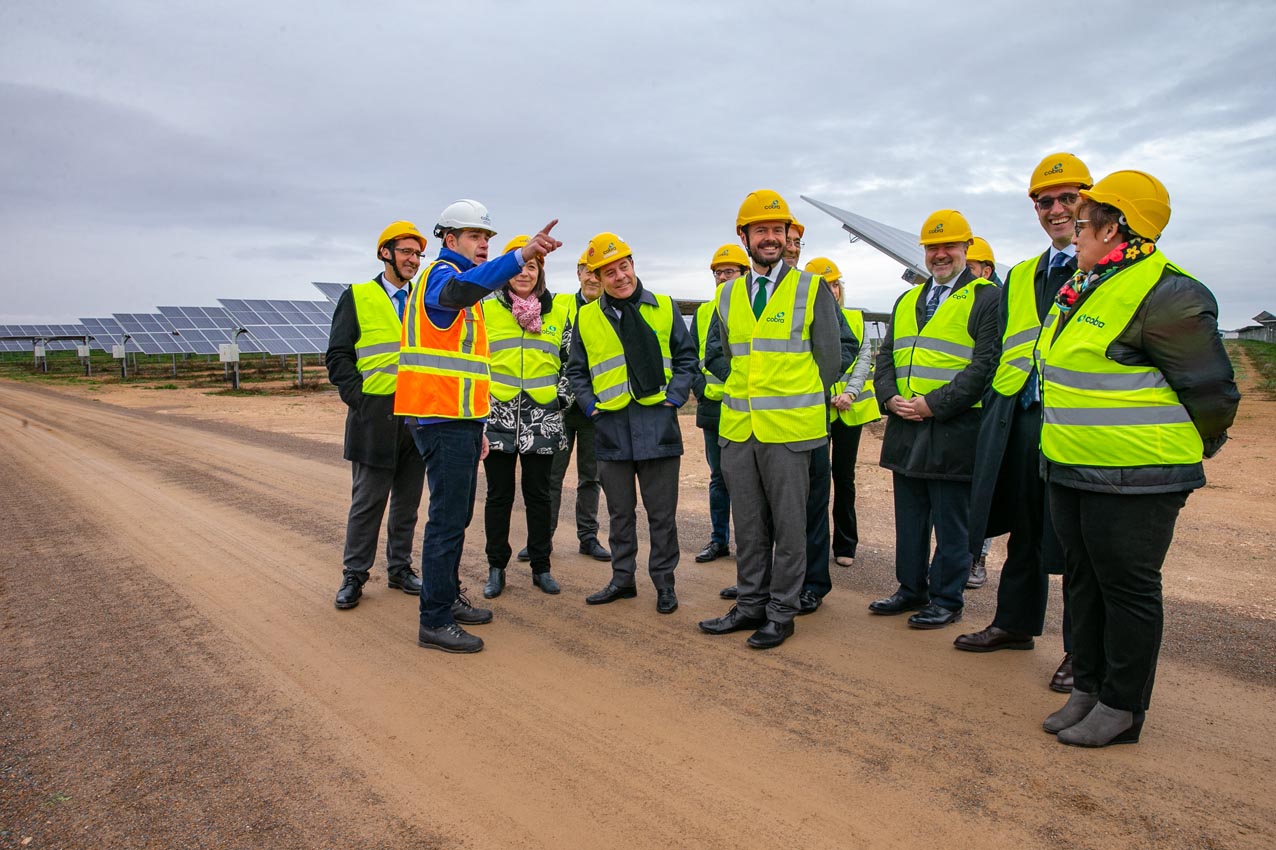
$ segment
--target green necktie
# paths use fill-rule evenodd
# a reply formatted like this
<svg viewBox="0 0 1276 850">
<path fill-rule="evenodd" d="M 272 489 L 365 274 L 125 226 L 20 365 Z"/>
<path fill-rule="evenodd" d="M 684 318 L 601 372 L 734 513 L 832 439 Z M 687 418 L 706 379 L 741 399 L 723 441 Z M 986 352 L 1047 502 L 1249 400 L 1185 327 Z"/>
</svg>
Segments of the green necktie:
<svg viewBox="0 0 1276 850">
<path fill-rule="evenodd" d="M 765 277 L 760 277 L 756 279 L 757 285 L 757 289 L 752 304 L 752 309 L 755 315 L 755 319 L 760 320 L 761 315 L 765 308 L 767 302 L 766 285 L 768 281 Z"/>
</svg>

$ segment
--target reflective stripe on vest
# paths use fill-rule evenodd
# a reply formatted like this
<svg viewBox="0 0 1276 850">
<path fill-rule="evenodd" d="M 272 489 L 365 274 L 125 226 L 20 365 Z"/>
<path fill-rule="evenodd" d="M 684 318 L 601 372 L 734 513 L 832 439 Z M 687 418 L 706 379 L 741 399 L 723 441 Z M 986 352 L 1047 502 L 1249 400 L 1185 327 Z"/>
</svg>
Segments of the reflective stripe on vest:
<svg viewBox="0 0 1276 850">
<path fill-rule="evenodd" d="M 1187 274 L 1172 266 L 1159 251 L 1119 272 L 1098 285 L 1080 306 L 1081 312 L 1057 329 L 1061 314 L 1056 304 L 1047 317 L 1034 354 L 1042 379 L 1043 421 L 1040 450 L 1054 463 L 1088 467 L 1130 467 L 1198 464 L 1203 458 L 1203 446 L 1200 435 L 1177 395 L 1155 366 L 1126 366 L 1106 356 L 1109 348 L 1127 327 L 1168 266 L 1178 274 Z"/>
<path fill-rule="evenodd" d="M 582 306 L 578 311 L 576 330 L 585 348 L 597 410 L 609 411 L 624 409 L 634 398 L 631 393 L 628 369 L 621 341 L 611 322 L 603 313 L 599 299 Z M 671 336 L 676 311 L 670 296 L 654 294 L 656 305 L 641 303 L 638 312 L 655 333 L 661 350 L 664 374 L 664 384 L 657 392 L 635 400 L 644 405 L 656 405 L 666 400 L 665 389 L 672 377 Z"/>
<path fill-rule="evenodd" d="M 873 381 L 868 377 L 849 409 L 839 410 L 831 405 L 829 407 L 829 422 L 839 421 L 848 426 L 861 425 L 877 421 L 882 417 L 876 398 Z M 861 345 L 864 341 L 865 325 L 862 311 L 845 308 L 842 311 L 854 336 Z M 838 395 L 845 391 L 851 372 L 850 368 L 830 389 L 830 395 Z"/>
<path fill-rule="evenodd" d="M 424 296 L 429 275 L 436 265 L 447 261 L 436 260 L 426 268 L 413 292 L 406 312 L 398 364 L 397 391 L 395 395 L 395 414 L 409 416 L 456 419 L 486 418 L 490 410 L 489 347 L 481 302 L 459 312 L 447 328 L 439 328 L 433 323 L 425 309 Z"/>
<path fill-rule="evenodd" d="M 565 307 L 556 296 L 549 313 L 542 315 L 542 332 L 534 334 L 524 331 L 508 307 L 490 298 L 485 306 L 485 317 L 489 340 L 492 397 L 500 401 L 511 401 L 523 390 L 539 405 L 548 405 L 555 399 L 562 366 L 561 357 L 562 337 L 568 321 Z"/>
<path fill-rule="evenodd" d="M 898 395 L 905 398 L 926 394 L 947 385 L 971 363 L 975 340 L 969 335 L 968 325 L 978 287 L 993 284 L 984 278 L 974 278 L 961 288 L 953 292 L 940 304 L 930 321 L 920 331 L 917 326 L 916 308 L 923 286 L 918 285 L 904 295 L 897 304 L 893 318 L 894 347 L 893 352 Z M 972 407 L 981 407 L 978 402 Z"/>
<path fill-rule="evenodd" d="M 696 319 L 698 342 L 698 365 L 705 380 L 704 397 L 710 401 L 721 401 L 723 397 L 724 382 L 707 370 L 705 360 L 705 349 L 708 331 L 717 303 L 718 293 L 715 293 L 715 298 L 699 306 L 696 313 Z"/>
<path fill-rule="evenodd" d="M 1013 267 L 1006 281 L 1003 296 L 1007 303 L 1007 326 L 1003 335 L 1001 356 L 992 382 L 993 390 L 1006 397 L 1016 396 L 1023 388 L 1032 367 L 1032 353 L 1041 329 L 1037 303 L 1036 270 L 1041 258 L 1037 257 L 1019 263 Z"/>
<path fill-rule="evenodd" d="M 355 345 L 356 366 L 362 377 L 362 393 L 369 395 L 393 395 L 396 391 L 396 378 L 402 326 L 393 303 L 380 281 L 375 280 L 350 286 L 360 333 Z"/>
<path fill-rule="evenodd" d="M 724 387 L 719 435 L 732 442 L 744 442 L 751 436 L 763 443 L 803 442 L 827 437 L 827 398 L 811 348 L 810 331 L 819 276 L 790 269 L 774 290 L 759 319 L 754 316 L 748 290 L 754 273 L 725 282 L 718 292 L 717 307 L 726 349 L 731 356 L 731 371 Z"/>
</svg>

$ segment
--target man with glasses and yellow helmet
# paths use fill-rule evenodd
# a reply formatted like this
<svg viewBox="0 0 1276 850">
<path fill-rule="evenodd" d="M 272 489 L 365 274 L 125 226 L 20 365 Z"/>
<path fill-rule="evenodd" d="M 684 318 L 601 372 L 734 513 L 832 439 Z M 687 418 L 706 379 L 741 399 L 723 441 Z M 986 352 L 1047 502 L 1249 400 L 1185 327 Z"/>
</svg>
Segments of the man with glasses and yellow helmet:
<svg viewBox="0 0 1276 850">
<path fill-rule="evenodd" d="M 827 387 L 834 381 L 841 358 L 841 319 L 831 293 L 813 274 L 798 271 L 782 258 L 794 221 L 787 202 L 773 190 L 752 192 L 739 207 L 736 230 L 752 261 L 747 275 L 726 282 L 720 290 L 706 345 L 706 365 L 724 384 L 720 426 L 723 471 L 730 494 L 737 538 L 737 603 L 724 616 L 699 622 L 700 630 L 715 635 L 753 629 L 747 645 L 760 650 L 779 646 L 792 634 L 807 570 L 806 541 L 811 451 L 827 451 Z"/>
<path fill-rule="evenodd" d="M 334 603 L 337 610 L 356 607 L 375 558 L 380 528 L 389 502 L 386 555 L 389 587 L 411 595 L 420 594 L 421 582 L 412 568 L 411 551 L 425 471 L 408 425 L 393 416 L 403 315 L 427 240 L 410 221 L 395 221 L 383 230 L 377 242 L 377 258 L 383 262 L 384 271 L 371 281 L 352 285 L 342 294 L 334 311 L 325 363 L 331 381 L 348 407 L 345 432 L 344 457 L 351 462 L 353 482 L 343 561 L 343 581 Z"/>
<path fill-rule="evenodd" d="M 612 574 L 607 586 L 586 598 L 587 605 L 599 605 L 636 597 L 637 534 L 636 511 L 639 490 L 649 522 L 649 575 L 657 591 L 657 612 L 670 615 L 678 608 L 674 574 L 680 557 L 676 523 L 680 460 L 684 451 L 677 410 L 689 399 L 697 370 L 695 345 L 672 298 L 648 291 L 638 277 L 632 250 L 618 235 L 606 231 L 590 239 L 586 262 L 602 283 L 603 295 L 578 310 L 567 373 L 578 406 L 594 421 L 599 475 L 608 503 Z"/>
<path fill-rule="evenodd" d="M 986 411 L 976 448 L 976 472 L 973 480 L 970 530 L 972 551 L 983 538 L 1009 533 L 1006 560 L 999 579 L 997 608 L 991 623 L 980 631 L 959 636 L 954 643 L 957 649 L 975 652 L 1032 649 L 1043 630 L 1049 590 L 1049 575 L 1063 572 L 1062 552 L 1049 518 L 1047 489 L 1039 474 L 1041 414 L 1039 377 L 1030 354 L 1056 294 L 1076 270 L 1073 230 L 1082 190 L 1093 185 L 1087 165 L 1069 152 L 1048 154 L 1031 172 L 1027 194 L 1050 245 L 1043 253 L 1016 264 L 1008 275 L 999 312 L 1002 352 L 985 401 Z M 1067 693 L 1072 689 L 1071 626 L 1066 587 L 1063 596 L 1063 659 L 1048 684 L 1054 690 Z"/>
<path fill-rule="evenodd" d="M 898 591 L 869 605 L 873 614 L 894 615 L 914 610 L 908 625 L 920 629 L 940 628 L 961 620 L 971 559 L 967 528 L 976 439 L 980 423 L 980 398 L 995 367 L 998 349 L 997 308 L 1001 290 L 969 272 L 965 258 L 973 233 L 962 213 L 946 208 L 932 213 L 922 226 L 919 240 L 931 278 L 905 292 L 893 307 L 892 318 L 876 360 L 874 386 L 882 408 L 889 414 L 879 464 L 893 472 Z M 937 542 L 933 560 L 929 549 L 932 528 Z"/>
<path fill-rule="evenodd" d="M 712 532 L 709 542 L 695 557 L 697 563 L 710 562 L 730 554 L 730 498 L 721 470 L 721 451 L 718 441 L 721 402 L 724 383 L 705 368 L 705 345 L 717 301 L 716 294 L 724 283 L 748 272 L 749 260 L 742 246 L 733 242 L 719 247 L 712 256 L 709 267 L 715 282 L 715 297 L 700 305 L 692 319 L 691 335 L 697 341 L 700 375 L 693 387 L 697 398 L 696 425 L 703 431 L 706 460 L 711 471 L 709 486 L 709 503 Z"/>
</svg>

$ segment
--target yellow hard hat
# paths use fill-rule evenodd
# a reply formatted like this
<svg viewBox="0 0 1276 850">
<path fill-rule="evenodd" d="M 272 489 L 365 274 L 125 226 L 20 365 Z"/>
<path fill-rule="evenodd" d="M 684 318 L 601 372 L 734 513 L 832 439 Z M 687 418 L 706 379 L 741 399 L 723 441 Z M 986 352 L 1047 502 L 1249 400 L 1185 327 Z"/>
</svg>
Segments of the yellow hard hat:
<svg viewBox="0 0 1276 850">
<path fill-rule="evenodd" d="M 806 264 L 804 271 L 821 276 L 827 282 L 831 284 L 839 281 L 841 277 L 840 269 L 831 259 L 824 257 L 817 257 Z"/>
<path fill-rule="evenodd" d="M 632 251 L 626 242 L 616 234 L 609 232 L 602 232 L 592 238 L 585 253 L 585 262 L 591 271 L 596 271 L 603 266 L 627 257 L 632 257 Z"/>
<path fill-rule="evenodd" d="M 1165 187 L 1158 179 L 1147 173 L 1135 170 L 1125 170 L 1115 172 L 1103 178 L 1090 189 L 1082 190 L 1080 194 L 1088 199 L 1115 207 L 1122 213 L 1130 230 L 1140 236 L 1154 240 L 1159 239 L 1171 216 L 1170 198 Z"/>
<path fill-rule="evenodd" d="M 1077 157 L 1071 153 L 1062 152 L 1047 155 L 1032 172 L 1028 193 L 1030 197 L 1034 197 L 1042 190 L 1053 186 L 1075 184 L 1087 189 L 1093 185 L 1093 179 L 1087 166 Z"/>
<path fill-rule="evenodd" d="M 514 237 L 506 244 L 501 253 L 504 254 L 516 248 L 520 248 L 527 245 L 530 241 L 530 236 L 526 235 L 518 235 Z"/>
<path fill-rule="evenodd" d="M 926 220 L 921 229 L 919 244 L 923 246 L 935 244 L 966 242 L 972 240 L 972 230 L 966 219 L 959 211 L 951 209 L 941 209 L 931 214 Z"/>
<path fill-rule="evenodd" d="M 762 189 L 750 193 L 739 207 L 736 224 L 737 228 L 742 228 L 751 223 L 766 221 L 780 221 L 791 224 L 794 220 L 787 202 L 777 193 L 772 190 Z"/>
<path fill-rule="evenodd" d="M 588 265 L 588 257 L 589 251 L 588 246 L 582 253 L 578 261 L 577 266 Z"/>
<path fill-rule="evenodd" d="M 739 243 L 728 243 L 721 246 L 713 255 L 710 265 L 711 270 L 721 265 L 736 265 L 748 268 L 750 264 L 747 254 Z"/>
<path fill-rule="evenodd" d="M 415 225 L 409 221 L 400 220 L 393 222 L 383 230 L 377 242 L 376 248 L 379 254 L 380 248 L 388 242 L 400 238 L 414 238 L 418 240 L 423 252 L 427 244 L 426 238 L 420 233 Z"/>
<path fill-rule="evenodd" d="M 972 244 L 967 252 L 967 261 L 978 261 L 995 265 L 994 255 L 990 245 L 984 238 L 975 236 L 977 237 L 973 237 Z"/>
<path fill-rule="evenodd" d="M 804 237 L 805 227 L 795 218 L 791 221 L 790 226 L 796 231 L 799 238 Z"/>
</svg>

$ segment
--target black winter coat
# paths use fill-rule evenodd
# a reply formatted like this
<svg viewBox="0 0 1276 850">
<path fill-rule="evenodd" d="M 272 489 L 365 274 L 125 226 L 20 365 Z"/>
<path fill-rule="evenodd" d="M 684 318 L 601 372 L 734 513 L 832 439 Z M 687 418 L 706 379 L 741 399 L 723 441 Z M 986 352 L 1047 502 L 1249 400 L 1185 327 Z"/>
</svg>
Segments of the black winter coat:
<svg viewBox="0 0 1276 850">
<path fill-rule="evenodd" d="M 974 469 L 975 447 L 979 432 L 981 413 L 974 406 L 980 399 L 995 369 L 1000 352 L 1001 337 L 997 330 L 997 316 L 1001 293 L 998 286 L 977 286 L 967 329 L 974 342 L 972 362 L 947 385 L 924 395 L 934 416 L 919 422 L 907 421 L 889 412 L 886 403 L 898 394 L 893 356 L 895 333 L 893 316 L 898 303 L 892 307 L 892 319 L 876 359 L 874 385 L 880 408 L 888 416 L 879 464 L 883 467 L 910 477 L 962 481 L 971 481 Z M 934 278 L 925 283 L 916 303 L 917 319 L 920 328 L 925 316 L 925 306 Z M 975 278 L 965 270 L 952 284 L 954 292 Z"/>
<path fill-rule="evenodd" d="M 344 459 L 376 467 L 393 469 L 396 465 L 399 435 L 396 429 L 406 428 L 403 418 L 394 416 L 394 395 L 365 395 L 362 390 L 363 380 L 356 366 L 357 358 L 355 345 L 361 333 L 351 288 L 347 288 L 340 297 L 334 311 L 325 361 L 330 382 L 337 387 L 342 400 L 348 407 L 345 431 Z"/>
</svg>

